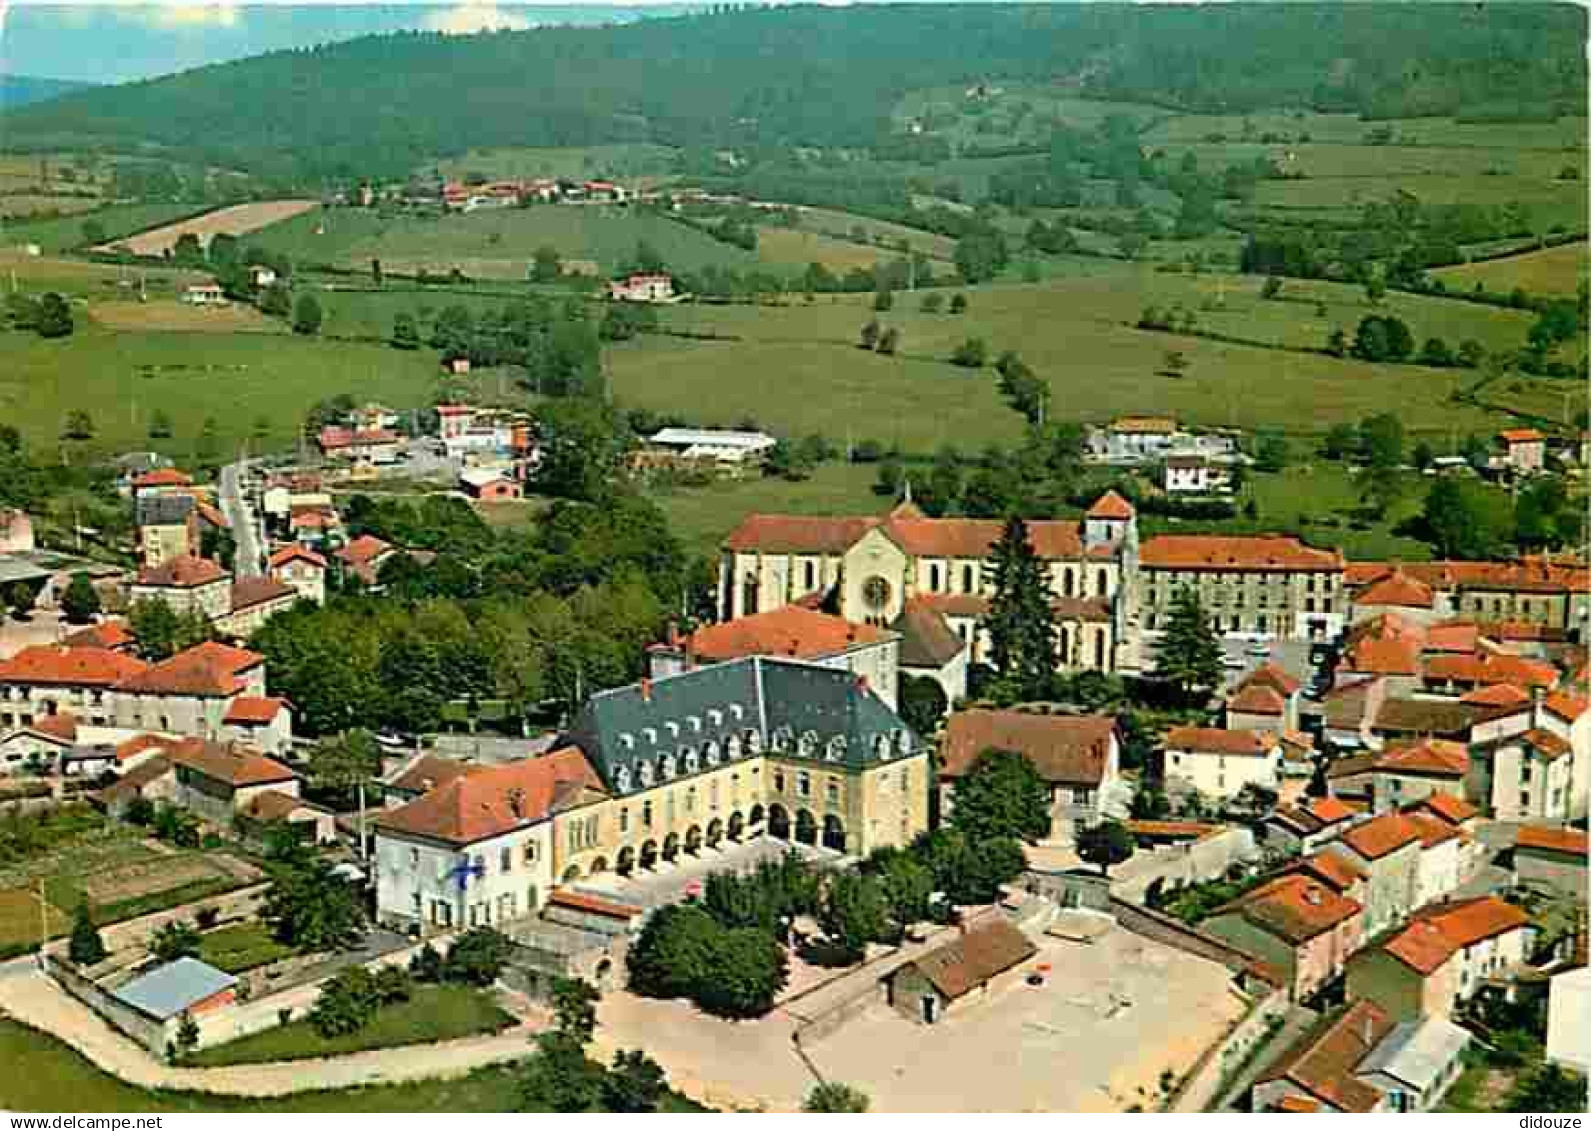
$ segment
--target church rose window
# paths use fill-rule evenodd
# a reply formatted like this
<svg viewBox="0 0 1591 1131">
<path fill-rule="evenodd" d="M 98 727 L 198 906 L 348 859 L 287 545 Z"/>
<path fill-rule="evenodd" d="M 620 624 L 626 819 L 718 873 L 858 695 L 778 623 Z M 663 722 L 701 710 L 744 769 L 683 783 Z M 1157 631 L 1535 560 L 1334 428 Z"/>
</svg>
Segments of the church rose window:
<svg viewBox="0 0 1591 1131">
<path fill-rule="evenodd" d="M 882 577 L 874 575 L 865 580 L 862 587 L 863 600 L 871 609 L 880 610 L 888 605 L 891 594 L 891 588 L 889 582 Z"/>
</svg>

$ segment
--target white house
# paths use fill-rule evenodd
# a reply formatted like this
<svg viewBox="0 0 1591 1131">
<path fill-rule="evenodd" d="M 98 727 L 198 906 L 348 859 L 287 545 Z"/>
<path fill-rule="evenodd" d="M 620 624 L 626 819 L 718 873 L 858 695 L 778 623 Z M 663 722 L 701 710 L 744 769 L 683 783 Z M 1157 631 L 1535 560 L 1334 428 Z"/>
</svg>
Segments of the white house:
<svg viewBox="0 0 1591 1131">
<path fill-rule="evenodd" d="M 603 785 L 581 751 L 572 747 L 527 760 L 479 770 L 456 777 L 412 801 L 374 816 L 377 918 L 387 926 L 419 933 L 507 922 L 540 910 L 555 881 L 553 814 L 604 794 Z"/>
<path fill-rule="evenodd" d="M 208 305 L 225 305 L 227 301 L 223 288 L 217 283 L 189 285 L 185 290 L 183 296 L 183 301 L 189 304 L 201 306 Z"/>
<path fill-rule="evenodd" d="M 671 427 L 662 429 L 650 437 L 648 442 L 655 448 L 663 449 L 685 460 L 710 460 L 720 463 L 737 465 L 760 459 L 777 444 L 776 438 L 761 432 L 726 430 L 712 430 Z"/>
<path fill-rule="evenodd" d="M 626 278 L 609 283 L 609 299 L 616 301 L 651 303 L 665 303 L 674 301 L 676 295 L 672 278 L 665 274 L 632 274 Z"/>
<path fill-rule="evenodd" d="M 1175 779 L 1208 797 L 1231 798 L 1250 785 L 1274 792 L 1279 791 L 1283 753 L 1281 741 L 1273 734 L 1263 731 L 1234 731 L 1208 727 L 1178 726 L 1167 732 L 1164 742 L 1164 775 L 1169 780 Z"/>
<path fill-rule="evenodd" d="M 1172 453 L 1166 457 L 1164 465 L 1164 488 L 1168 494 L 1209 494 L 1225 492 L 1231 490 L 1231 476 L 1230 467 L 1200 453 Z"/>
</svg>

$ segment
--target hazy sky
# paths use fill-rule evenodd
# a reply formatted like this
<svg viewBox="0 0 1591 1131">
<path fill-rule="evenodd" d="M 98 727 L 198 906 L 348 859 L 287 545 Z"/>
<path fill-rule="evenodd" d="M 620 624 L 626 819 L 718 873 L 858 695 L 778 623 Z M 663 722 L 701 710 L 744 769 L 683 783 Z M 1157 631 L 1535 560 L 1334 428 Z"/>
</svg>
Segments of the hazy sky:
<svg viewBox="0 0 1591 1131">
<path fill-rule="evenodd" d="M 298 47 L 408 27 L 461 33 L 496 27 L 522 28 L 551 23 L 589 23 L 636 18 L 639 8 L 658 15 L 699 6 L 674 0 L 630 0 L 617 4 L 582 2 L 527 5 L 468 2 L 438 5 L 300 3 L 296 5 L 220 3 L 49 4 L 20 0 L 0 0 L 0 73 L 106 82 L 143 78 L 288 47 Z"/>
</svg>

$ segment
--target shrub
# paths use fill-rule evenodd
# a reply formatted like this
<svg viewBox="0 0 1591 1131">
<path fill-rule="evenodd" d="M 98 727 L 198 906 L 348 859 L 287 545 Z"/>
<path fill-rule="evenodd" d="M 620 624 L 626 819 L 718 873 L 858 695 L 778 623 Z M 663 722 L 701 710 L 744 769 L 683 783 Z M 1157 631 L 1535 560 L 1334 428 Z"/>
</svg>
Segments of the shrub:
<svg viewBox="0 0 1591 1131">
<path fill-rule="evenodd" d="M 497 980 L 506 961 L 510 944 L 507 938 L 491 927 L 476 927 L 467 931 L 457 939 L 443 961 L 442 968 L 444 981 L 487 987 Z"/>
</svg>

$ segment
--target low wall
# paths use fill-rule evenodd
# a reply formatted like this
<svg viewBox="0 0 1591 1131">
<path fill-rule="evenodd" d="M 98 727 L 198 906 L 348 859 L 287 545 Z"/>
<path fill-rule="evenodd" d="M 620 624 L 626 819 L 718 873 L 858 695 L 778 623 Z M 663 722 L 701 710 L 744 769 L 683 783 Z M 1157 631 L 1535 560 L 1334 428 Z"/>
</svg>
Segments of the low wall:
<svg viewBox="0 0 1591 1131">
<path fill-rule="evenodd" d="M 1252 860 L 1260 854 L 1253 832 L 1245 827 L 1229 827 L 1222 832 L 1193 842 L 1163 846 L 1147 851 L 1141 851 L 1125 864 L 1118 867 L 1117 879 L 1112 888 L 1114 896 L 1141 903 L 1150 884 L 1159 878 L 1163 887 L 1196 883 L 1222 876 L 1234 864 Z"/>
<path fill-rule="evenodd" d="M 1223 941 L 1169 916 L 1113 896 L 1110 909 L 1122 927 L 1166 945 L 1224 965 L 1235 973 L 1246 973 L 1251 970 L 1254 960 L 1250 955 Z"/>
<path fill-rule="evenodd" d="M 852 996 L 798 1026 L 791 1037 L 799 1047 L 809 1047 L 831 1035 L 872 1006 L 885 1001 L 885 989 L 883 980 L 873 980 L 864 985 Z"/>
<path fill-rule="evenodd" d="M 217 925 L 257 918 L 271 884 L 266 881 L 166 910 L 127 920 L 101 928 L 101 939 L 110 951 L 145 947 L 159 928 L 173 921 L 195 921 L 199 912 L 211 908 L 217 909 Z"/>
<path fill-rule="evenodd" d="M 118 1030 L 132 1039 L 158 1058 L 163 1058 L 169 1036 L 167 1026 L 132 1009 L 78 970 L 63 956 L 64 951 L 58 946 L 46 951 L 45 960 L 48 972 L 61 987 Z"/>
<path fill-rule="evenodd" d="M 1229 1073 L 1240 1065 L 1256 1045 L 1268 1038 L 1272 1031 L 1272 1021 L 1281 1017 L 1289 1007 L 1286 991 L 1278 988 L 1259 998 L 1249 999 L 1249 1007 L 1221 1040 L 1207 1050 L 1181 1084 L 1166 1105 L 1166 1110 L 1175 1113 L 1193 1113 L 1205 1111 L 1220 1098 L 1219 1092 Z"/>
</svg>

